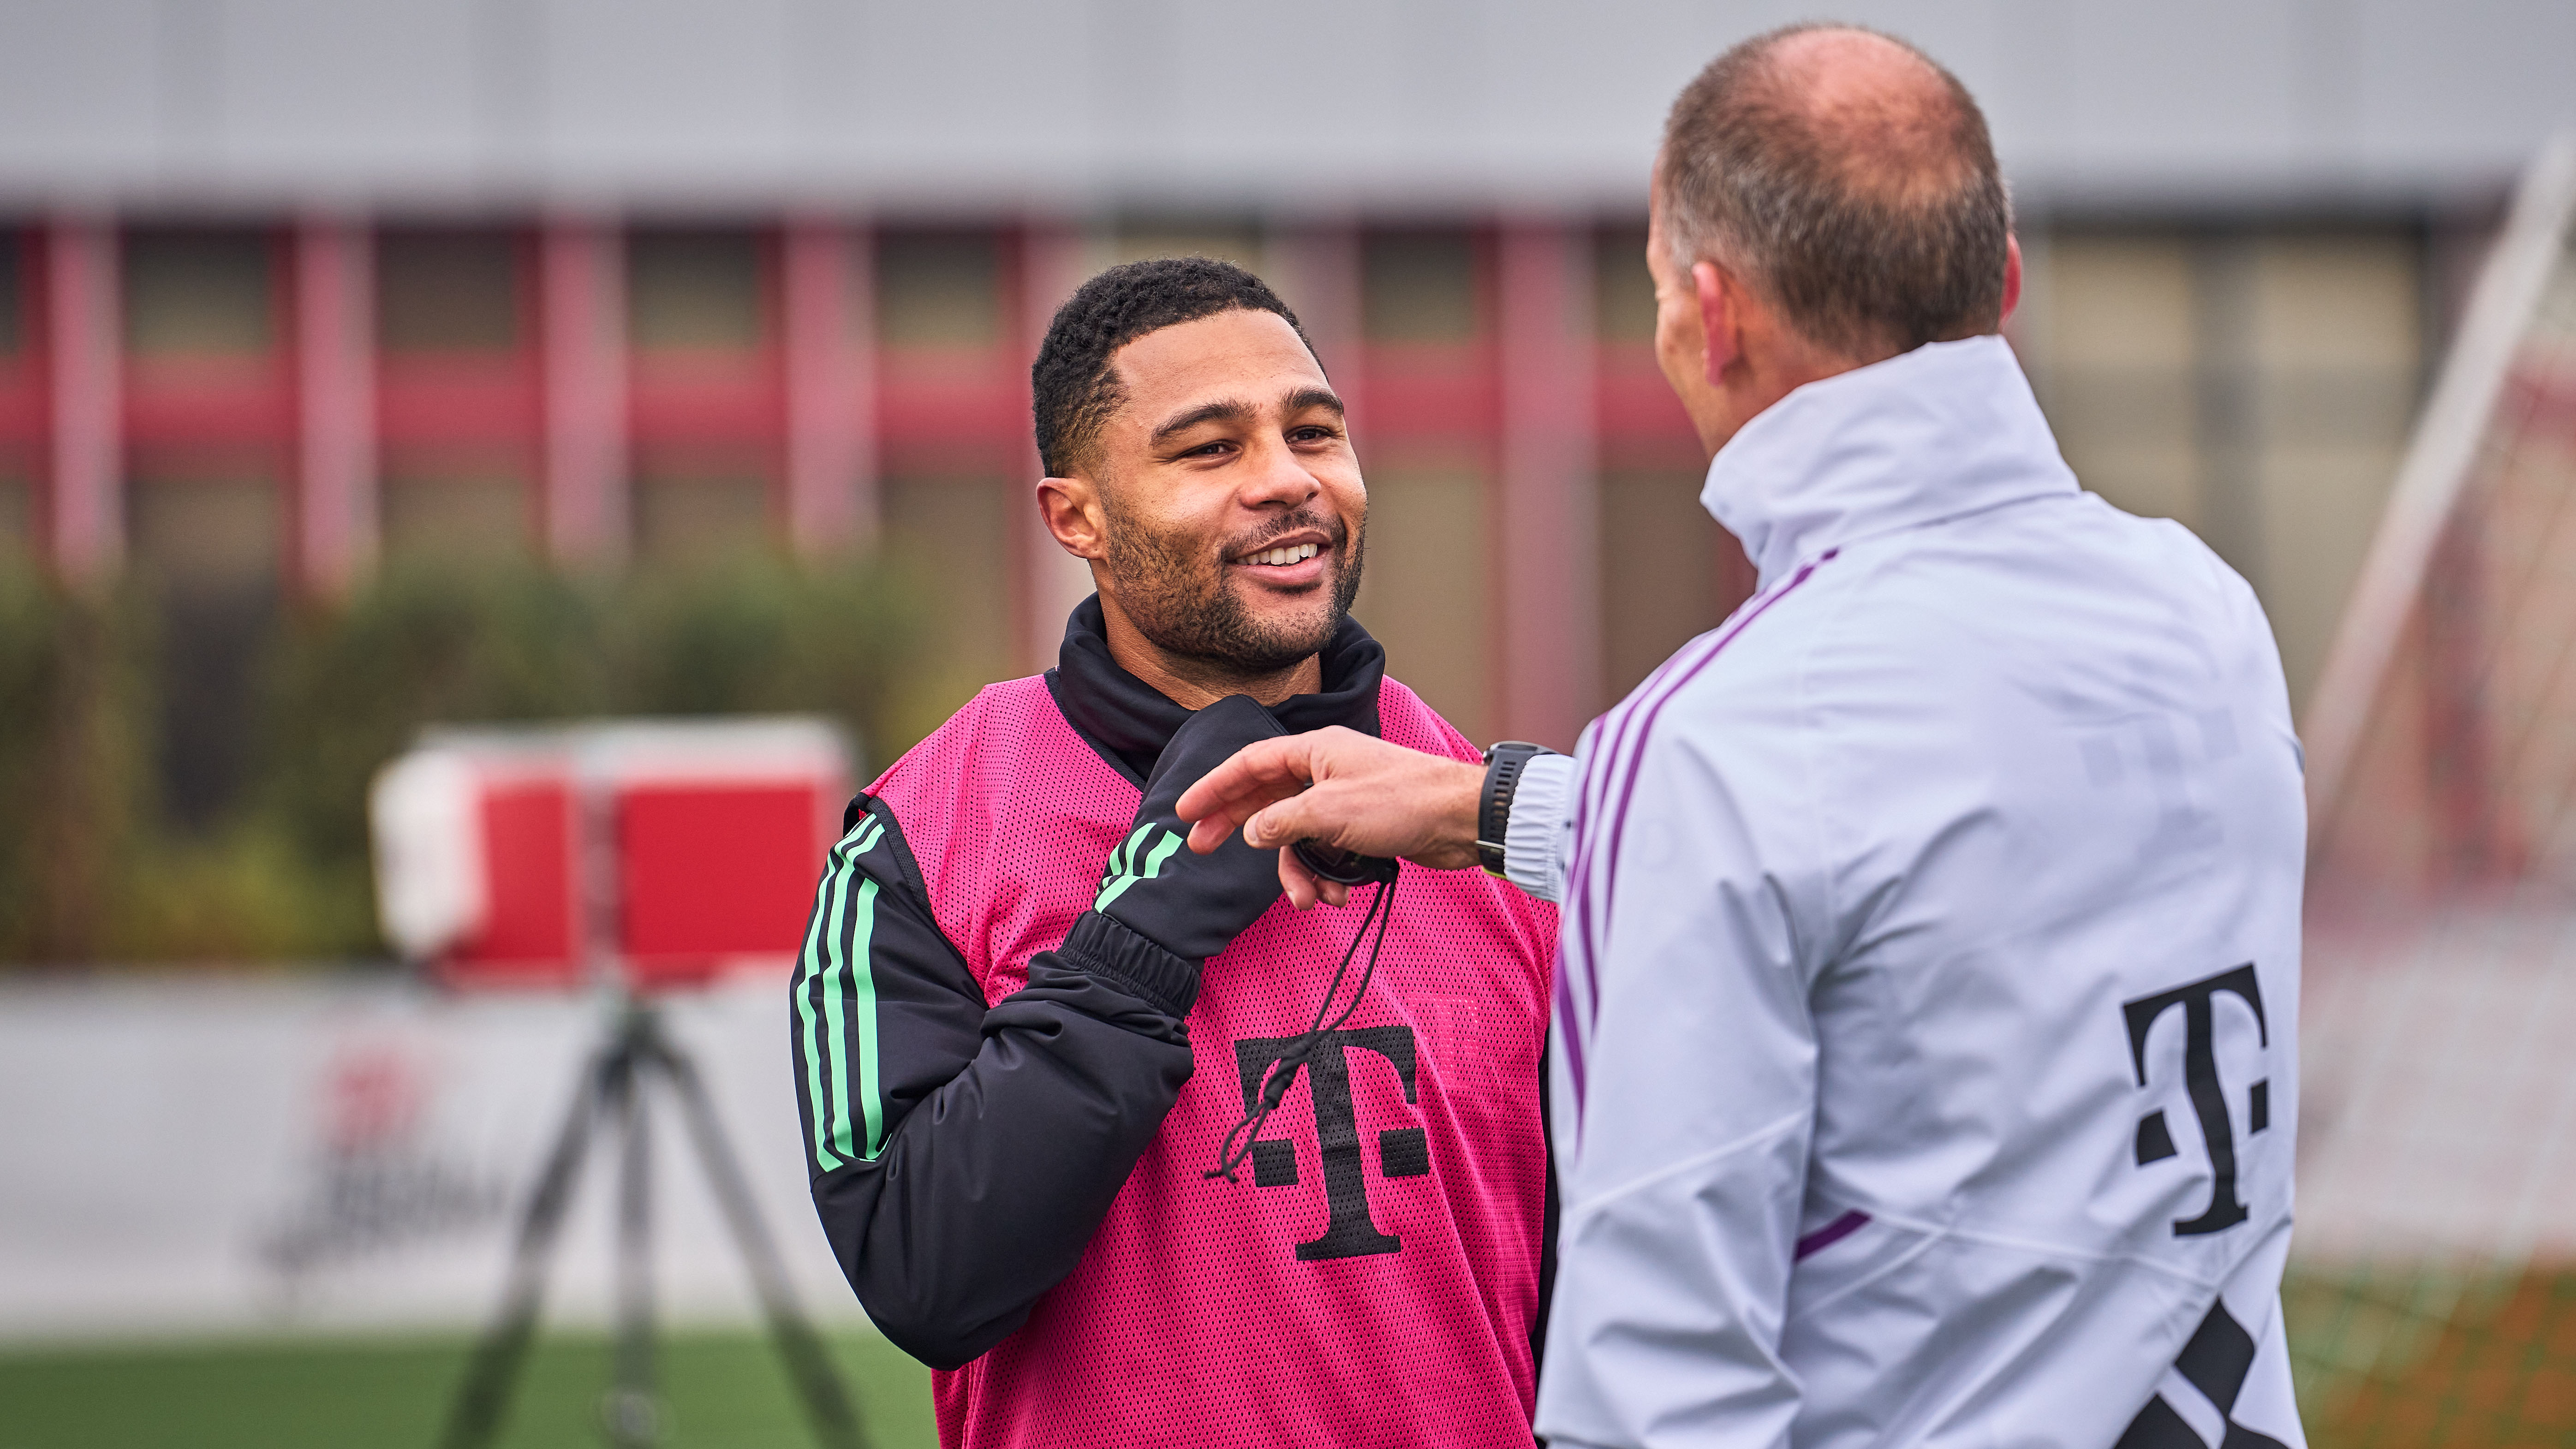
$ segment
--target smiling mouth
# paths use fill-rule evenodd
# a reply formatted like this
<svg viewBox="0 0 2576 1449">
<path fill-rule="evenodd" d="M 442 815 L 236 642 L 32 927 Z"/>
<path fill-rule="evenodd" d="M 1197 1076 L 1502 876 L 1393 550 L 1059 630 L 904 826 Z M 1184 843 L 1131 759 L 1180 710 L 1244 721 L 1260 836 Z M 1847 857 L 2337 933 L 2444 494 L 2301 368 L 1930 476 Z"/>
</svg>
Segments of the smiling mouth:
<svg viewBox="0 0 2576 1449">
<path fill-rule="evenodd" d="M 1313 557 L 1320 551 L 1321 545 L 1311 542 L 1269 548 L 1247 555 L 1238 561 L 1242 565 L 1275 566 L 1291 565 Z"/>
</svg>

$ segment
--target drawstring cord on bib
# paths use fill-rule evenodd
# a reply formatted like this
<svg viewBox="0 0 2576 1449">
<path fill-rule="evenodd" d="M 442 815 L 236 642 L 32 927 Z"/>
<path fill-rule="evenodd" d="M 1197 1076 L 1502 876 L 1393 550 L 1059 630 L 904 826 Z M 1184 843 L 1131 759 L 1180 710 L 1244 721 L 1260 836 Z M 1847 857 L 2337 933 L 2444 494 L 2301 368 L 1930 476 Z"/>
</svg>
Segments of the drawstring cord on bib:
<svg viewBox="0 0 2576 1449">
<path fill-rule="evenodd" d="M 1234 1171 L 1249 1156 L 1266 1117 L 1280 1105 L 1300 1069 L 1323 1039 L 1342 1025 L 1356 1009 L 1372 982 L 1388 921 L 1397 877 L 1391 873 L 1381 881 L 1326 989 L 1310 1027 L 1268 1067 L 1243 1116 L 1221 1141 L 1218 1166 L 1202 1173 L 1203 1179 L 1221 1178 L 1239 1183 Z M 1361 941 L 1370 938 L 1373 920 L 1375 932 L 1360 981 L 1349 1002 L 1328 1023 L 1325 1019 Z"/>
</svg>

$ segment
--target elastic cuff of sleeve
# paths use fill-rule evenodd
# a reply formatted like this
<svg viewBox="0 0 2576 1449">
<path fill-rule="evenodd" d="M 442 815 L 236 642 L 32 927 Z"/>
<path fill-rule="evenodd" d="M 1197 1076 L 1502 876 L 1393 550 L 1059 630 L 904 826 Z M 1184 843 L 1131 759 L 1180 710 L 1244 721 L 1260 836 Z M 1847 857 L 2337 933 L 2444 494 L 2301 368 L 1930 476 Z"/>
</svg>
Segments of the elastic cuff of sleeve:
<svg viewBox="0 0 2576 1449">
<path fill-rule="evenodd" d="M 1506 879 L 1540 900 L 1557 901 L 1564 872 L 1560 856 L 1564 841 L 1578 762 L 1575 758 L 1553 753 L 1532 758 L 1525 764 L 1516 787 L 1505 842 Z"/>
<path fill-rule="evenodd" d="M 1108 916 L 1088 910 L 1078 918 L 1055 954 L 1176 1018 L 1187 1017 L 1200 987 L 1200 963 L 1177 956 L 1157 943 Z"/>
</svg>

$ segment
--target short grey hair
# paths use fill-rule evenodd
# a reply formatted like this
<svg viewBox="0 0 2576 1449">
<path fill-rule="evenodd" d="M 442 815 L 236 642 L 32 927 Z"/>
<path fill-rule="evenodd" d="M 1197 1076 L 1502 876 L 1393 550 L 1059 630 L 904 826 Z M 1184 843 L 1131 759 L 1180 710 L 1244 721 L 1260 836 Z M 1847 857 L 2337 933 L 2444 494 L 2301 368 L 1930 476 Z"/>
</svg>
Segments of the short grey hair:
<svg viewBox="0 0 2576 1449">
<path fill-rule="evenodd" d="M 2011 212 L 1985 121 L 1972 96 L 1952 74 L 1905 41 L 1853 26 L 1804 24 L 1778 29 L 1739 44 L 1710 63 L 1679 95 L 1668 117 L 1655 179 L 1669 259 L 1683 273 L 1702 260 L 1717 262 L 1758 287 L 1809 340 L 1851 357 L 1886 356 L 1999 328 Z M 1817 31 L 1877 35 L 1922 61 L 1937 81 L 1923 100 L 1891 96 L 1889 108 L 1869 115 L 1832 115 L 1804 101 L 1777 58 L 1782 42 Z"/>
</svg>

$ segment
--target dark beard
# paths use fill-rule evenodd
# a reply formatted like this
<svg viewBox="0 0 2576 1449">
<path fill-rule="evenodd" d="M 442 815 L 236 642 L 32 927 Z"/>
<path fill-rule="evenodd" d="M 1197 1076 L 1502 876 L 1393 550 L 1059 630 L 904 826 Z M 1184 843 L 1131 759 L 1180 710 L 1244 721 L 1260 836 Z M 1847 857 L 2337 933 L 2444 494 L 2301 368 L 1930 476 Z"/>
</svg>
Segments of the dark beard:
<svg viewBox="0 0 2576 1449">
<path fill-rule="evenodd" d="M 1141 635 L 1166 654 L 1200 661 L 1246 679 L 1277 674 L 1320 652 L 1347 614 L 1360 586 L 1363 538 L 1336 518 L 1301 508 L 1258 530 L 1241 535 L 1212 552 L 1199 540 L 1156 535 L 1104 499 L 1112 524 L 1106 562 L 1122 610 Z M 1224 560 L 1258 549 L 1264 540 L 1306 529 L 1324 531 L 1331 540 L 1330 608 L 1318 619 L 1269 625 L 1255 618 L 1223 581 Z"/>
</svg>

